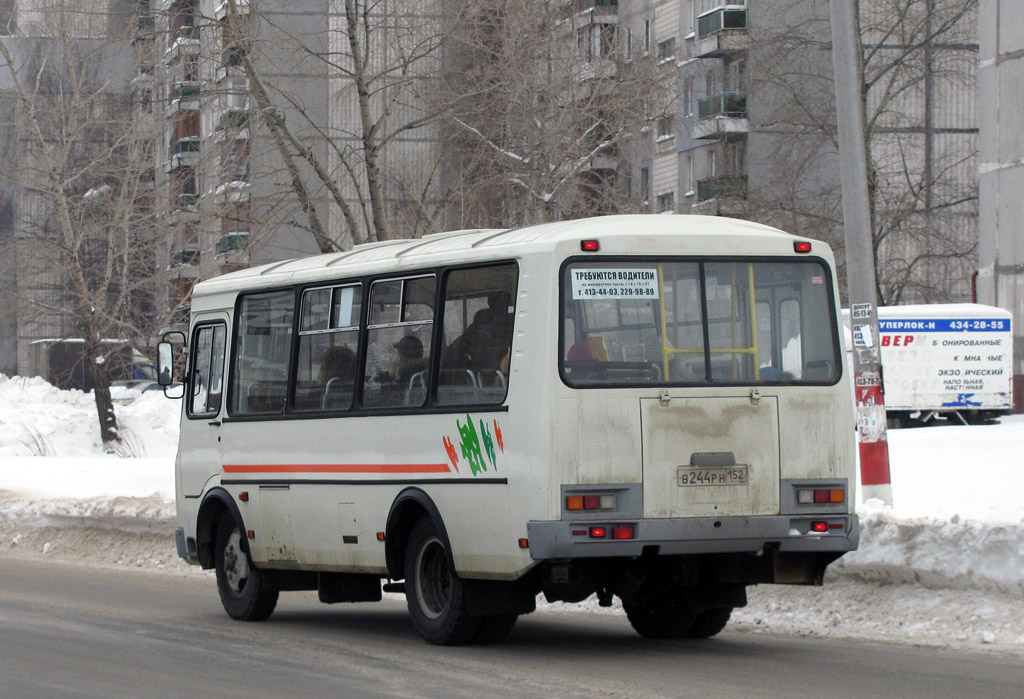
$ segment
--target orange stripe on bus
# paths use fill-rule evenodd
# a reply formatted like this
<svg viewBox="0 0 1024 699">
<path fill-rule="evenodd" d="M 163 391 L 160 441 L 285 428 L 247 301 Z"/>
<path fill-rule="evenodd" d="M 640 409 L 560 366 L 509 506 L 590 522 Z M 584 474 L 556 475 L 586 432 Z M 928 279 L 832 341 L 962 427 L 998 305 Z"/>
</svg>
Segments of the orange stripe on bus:
<svg viewBox="0 0 1024 699">
<path fill-rule="evenodd" d="M 224 465 L 223 469 L 225 473 L 446 473 L 450 472 L 450 466 L 444 462 L 436 464 L 264 464 Z"/>
</svg>

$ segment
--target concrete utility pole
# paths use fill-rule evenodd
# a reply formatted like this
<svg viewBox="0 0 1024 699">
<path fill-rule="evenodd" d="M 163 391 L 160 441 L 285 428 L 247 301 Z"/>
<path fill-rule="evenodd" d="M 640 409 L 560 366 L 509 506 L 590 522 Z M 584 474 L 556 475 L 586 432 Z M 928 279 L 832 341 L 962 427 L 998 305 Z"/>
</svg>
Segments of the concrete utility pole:
<svg viewBox="0 0 1024 699">
<path fill-rule="evenodd" d="M 854 0 L 830 0 L 830 12 L 837 112 L 845 251 L 854 363 L 854 386 L 858 424 L 862 495 L 865 500 L 875 498 L 892 507 L 892 497 L 886 429 L 886 416 L 883 398 L 870 208 L 867 187 L 867 162 L 861 89 L 863 68 L 856 16 L 858 3 Z"/>
</svg>

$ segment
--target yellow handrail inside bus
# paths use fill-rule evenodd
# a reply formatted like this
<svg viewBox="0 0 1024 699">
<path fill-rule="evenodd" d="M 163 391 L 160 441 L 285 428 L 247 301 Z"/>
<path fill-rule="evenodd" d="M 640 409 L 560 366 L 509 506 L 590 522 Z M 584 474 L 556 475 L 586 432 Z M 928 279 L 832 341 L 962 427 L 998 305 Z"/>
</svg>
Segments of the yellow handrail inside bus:
<svg viewBox="0 0 1024 699">
<path fill-rule="evenodd" d="M 735 360 L 737 355 L 749 354 L 753 357 L 754 379 L 760 380 L 759 361 L 759 335 L 757 318 L 753 263 L 748 263 L 748 291 L 750 302 L 750 315 L 752 344 L 748 347 L 736 347 L 736 332 L 738 320 L 738 311 L 735 294 L 732 295 L 731 321 L 732 325 L 732 348 L 707 348 L 708 354 L 730 354 L 733 359 L 733 374 L 736 369 Z M 659 304 L 659 316 L 662 344 L 663 368 L 663 377 L 668 381 L 669 373 L 669 363 L 672 356 L 680 354 L 705 354 L 705 347 L 685 348 L 675 348 L 668 344 L 667 320 L 664 288 L 665 290 L 663 264 L 658 264 L 657 268 L 659 289 L 662 297 Z M 733 289 L 735 289 L 735 267 L 733 273 Z M 679 302 L 674 295 L 674 302 Z"/>
</svg>

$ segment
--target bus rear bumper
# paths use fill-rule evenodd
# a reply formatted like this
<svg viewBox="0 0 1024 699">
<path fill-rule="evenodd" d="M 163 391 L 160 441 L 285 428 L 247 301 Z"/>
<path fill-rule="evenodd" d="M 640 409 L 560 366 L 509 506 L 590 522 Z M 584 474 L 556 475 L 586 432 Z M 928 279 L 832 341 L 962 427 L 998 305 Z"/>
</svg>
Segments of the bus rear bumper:
<svg viewBox="0 0 1024 699">
<path fill-rule="evenodd" d="M 654 519 L 605 523 L 590 521 L 530 521 L 527 526 L 530 557 L 535 560 L 611 557 L 636 557 L 646 553 L 661 555 L 705 554 L 746 552 L 757 553 L 769 546 L 783 552 L 805 553 L 843 553 L 855 550 L 859 542 L 859 520 L 856 514 L 800 515 L 759 516 L 741 517 Z M 613 538 L 629 533 L 631 538 Z"/>
</svg>

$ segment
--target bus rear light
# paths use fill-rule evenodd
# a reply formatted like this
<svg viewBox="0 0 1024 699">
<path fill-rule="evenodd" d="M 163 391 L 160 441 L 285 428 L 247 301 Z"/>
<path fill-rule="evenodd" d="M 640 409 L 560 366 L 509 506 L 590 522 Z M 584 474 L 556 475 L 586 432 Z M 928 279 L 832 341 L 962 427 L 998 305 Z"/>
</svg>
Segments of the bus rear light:
<svg viewBox="0 0 1024 699">
<path fill-rule="evenodd" d="M 616 509 L 617 501 L 615 494 L 596 494 L 592 495 L 570 495 L 566 496 L 565 506 L 567 511 L 608 510 L 612 510 Z"/>
<path fill-rule="evenodd" d="M 595 239 L 589 240 L 582 240 L 580 245 L 581 251 L 588 252 L 598 252 L 600 248 L 599 241 Z"/>
<path fill-rule="evenodd" d="M 794 251 L 798 253 L 810 253 L 812 248 L 812 243 L 808 241 L 795 241 L 794 244 Z"/>
<path fill-rule="evenodd" d="M 634 531 L 632 525 L 621 525 L 613 527 L 612 532 L 612 539 L 634 539 Z"/>
<path fill-rule="evenodd" d="M 589 528 L 589 538 L 607 538 L 607 528 L 603 526 L 593 526 Z"/>
<path fill-rule="evenodd" d="M 845 502 L 845 491 L 842 489 L 799 489 L 797 492 L 797 502 L 800 504 L 841 504 Z"/>
<path fill-rule="evenodd" d="M 828 522 L 816 521 L 811 523 L 811 531 L 818 533 L 826 533 L 828 530 Z"/>
</svg>

